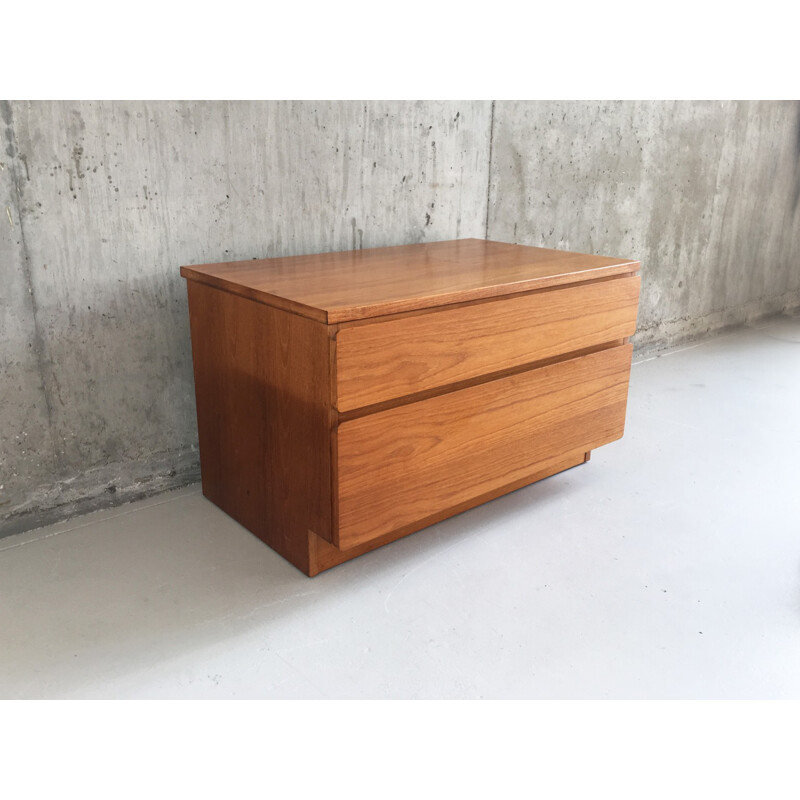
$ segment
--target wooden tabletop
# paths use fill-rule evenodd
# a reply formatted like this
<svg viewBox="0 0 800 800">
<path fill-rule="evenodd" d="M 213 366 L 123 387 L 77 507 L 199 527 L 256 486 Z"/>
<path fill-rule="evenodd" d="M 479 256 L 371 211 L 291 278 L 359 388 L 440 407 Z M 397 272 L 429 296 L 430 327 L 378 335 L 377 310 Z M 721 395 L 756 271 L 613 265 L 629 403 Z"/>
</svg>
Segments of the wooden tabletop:
<svg viewBox="0 0 800 800">
<path fill-rule="evenodd" d="M 181 267 L 182 276 L 323 322 L 335 323 L 575 283 L 639 271 L 639 262 L 628 259 L 608 257 L 474 239 L 449 241 L 353 251 Z"/>
</svg>

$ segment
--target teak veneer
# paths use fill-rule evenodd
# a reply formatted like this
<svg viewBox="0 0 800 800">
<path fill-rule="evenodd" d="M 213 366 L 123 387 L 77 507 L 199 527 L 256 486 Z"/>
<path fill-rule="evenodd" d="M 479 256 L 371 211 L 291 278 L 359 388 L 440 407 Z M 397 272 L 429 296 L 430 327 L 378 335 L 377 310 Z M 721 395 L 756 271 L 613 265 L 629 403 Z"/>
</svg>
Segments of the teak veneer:
<svg viewBox="0 0 800 800">
<path fill-rule="evenodd" d="M 309 576 L 474 506 L 588 460 L 590 451 L 623 435 L 632 349 L 628 340 L 635 330 L 640 281 L 635 261 L 471 239 L 348 252 L 182 267 L 188 290 L 203 492 L 209 499 Z"/>
</svg>

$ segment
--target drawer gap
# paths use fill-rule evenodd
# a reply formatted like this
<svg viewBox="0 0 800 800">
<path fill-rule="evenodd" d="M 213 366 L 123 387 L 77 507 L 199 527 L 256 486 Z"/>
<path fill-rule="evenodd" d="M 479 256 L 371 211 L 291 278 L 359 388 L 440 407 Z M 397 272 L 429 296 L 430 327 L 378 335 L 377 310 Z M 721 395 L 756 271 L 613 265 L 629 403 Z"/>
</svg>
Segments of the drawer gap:
<svg viewBox="0 0 800 800">
<path fill-rule="evenodd" d="M 338 416 L 339 423 L 362 417 L 367 415 L 416 402 L 435 396 L 486 383 L 531 370 L 570 360 L 617 347 L 625 343 L 626 339 L 620 339 L 599 345 L 570 352 L 565 354 L 526 363 L 466 380 L 453 383 L 374 404 L 347 411 L 339 411 Z"/>
</svg>

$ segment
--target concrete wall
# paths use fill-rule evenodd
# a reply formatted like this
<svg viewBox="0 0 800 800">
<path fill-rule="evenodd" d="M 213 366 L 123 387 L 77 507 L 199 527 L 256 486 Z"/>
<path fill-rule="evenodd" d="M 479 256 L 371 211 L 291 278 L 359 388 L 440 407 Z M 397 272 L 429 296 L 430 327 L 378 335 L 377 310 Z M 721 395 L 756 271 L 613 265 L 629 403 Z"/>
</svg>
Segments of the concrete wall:
<svg viewBox="0 0 800 800">
<path fill-rule="evenodd" d="M 0 535 L 192 481 L 199 475 L 187 311 L 178 265 L 487 235 L 492 239 L 635 257 L 644 263 L 639 345 L 665 343 L 800 304 L 800 176 L 798 103 L 284 102 L 279 103 L 13 102 L 0 104 L 3 132 L 0 172 Z"/>
<path fill-rule="evenodd" d="M 488 238 L 588 252 L 635 257 L 642 262 L 643 285 L 635 345 L 668 344 L 701 333 L 800 305 L 800 102 L 589 102 L 497 102 L 494 117 Z"/>
<path fill-rule="evenodd" d="M 338 250 L 484 235 L 491 113 L 491 102 L 425 103 L 118 103 L 12 102 L 3 105 L 4 141 L 0 266 L 3 347 L 0 470 L 2 531 L 9 533 L 73 513 L 185 483 L 199 476 L 190 346 L 185 284 L 177 270 L 183 264 Z"/>
</svg>

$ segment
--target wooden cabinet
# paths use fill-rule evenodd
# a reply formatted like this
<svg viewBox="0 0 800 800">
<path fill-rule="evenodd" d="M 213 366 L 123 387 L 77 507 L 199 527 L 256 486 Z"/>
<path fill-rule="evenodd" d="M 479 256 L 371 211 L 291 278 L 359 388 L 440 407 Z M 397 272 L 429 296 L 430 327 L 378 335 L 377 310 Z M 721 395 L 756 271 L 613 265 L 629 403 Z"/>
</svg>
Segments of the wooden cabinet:
<svg viewBox="0 0 800 800">
<path fill-rule="evenodd" d="M 622 437 L 640 281 L 636 261 L 468 239 L 447 242 L 181 268 L 188 289 L 203 491 L 207 497 L 309 576 L 478 504 L 588 460 L 590 450 Z"/>
</svg>

